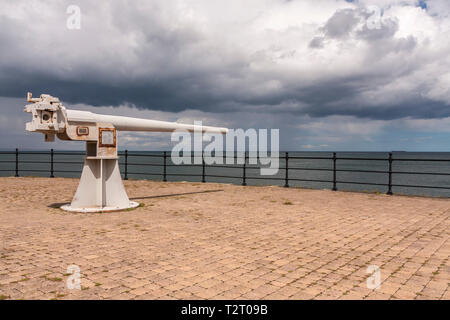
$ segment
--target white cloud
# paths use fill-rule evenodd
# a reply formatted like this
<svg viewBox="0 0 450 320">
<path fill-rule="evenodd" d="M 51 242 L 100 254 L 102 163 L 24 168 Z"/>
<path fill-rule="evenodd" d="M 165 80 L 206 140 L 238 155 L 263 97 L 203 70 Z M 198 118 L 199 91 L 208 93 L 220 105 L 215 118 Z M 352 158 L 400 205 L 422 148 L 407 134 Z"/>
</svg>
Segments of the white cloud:
<svg viewBox="0 0 450 320">
<path fill-rule="evenodd" d="M 82 29 L 74 32 L 65 27 L 67 1 L 37 3 L 33 1 L 2 2 L 0 38 L 5 45 L 0 54 L 0 69 L 7 70 L 21 69 L 22 82 L 36 86 L 41 74 L 41 82 L 50 81 L 49 86 L 59 87 L 64 80 L 74 87 L 66 99 L 101 105 L 107 103 L 107 91 L 116 106 L 124 101 L 143 105 L 143 96 L 147 97 L 151 108 L 171 108 L 172 99 L 177 99 L 177 110 L 186 108 L 235 110 L 228 107 L 237 102 L 242 108 L 261 107 L 266 99 L 273 108 L 294 100 L 299 112 L 315 113 L 302 107 L 308 104 L 316 110 L 326 105 L 334 108 L 325 108 L 328 115 L 339 114 L 349 105 L 368 106 L 368 114 L 373 104 L 366 97 L 375 96 L 373 101 L 393 108 L 393 115 L 416 95 L 446 104 L 450 103 L 450 95 L 446 87 L 450 70 L 449 22 L 445 15 L 437 14 L 448 11 L 449 1 L 430 1 L 428 11 L 417 6 L 417 1 L 357 1 L 350 3 L 343 0 L 297 1 L 265 0 L 237 1 L 124 1 L 104 2 L 78 1 L 82 14 Z M 368 29 L 368 22 L 372 17 L 368 5 L 378 5 L 382 11 L 379 30 Z M 322 100 L 314 101 L 315 90 L 335 90 L 335 97 L 324 95 Z M 99 86 L 98 95 L 94 97 L 83 84 L 93 87 Z M 151 100 L 153 90 L 158 90 L 162 100 Z M 4 75 L 4 84 L 12 84 L 11 80 Z M 145 91 L 146 85 L 153 89 Z"/>
</svg>

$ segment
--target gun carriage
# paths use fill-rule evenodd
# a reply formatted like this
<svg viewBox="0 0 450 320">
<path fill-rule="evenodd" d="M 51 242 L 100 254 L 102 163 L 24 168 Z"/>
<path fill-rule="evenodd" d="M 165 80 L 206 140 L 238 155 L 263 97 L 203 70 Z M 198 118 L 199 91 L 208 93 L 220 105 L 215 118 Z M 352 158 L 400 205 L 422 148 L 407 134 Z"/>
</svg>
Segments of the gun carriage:
<svg viewBox="0 0 450 320">
<path fill-rule="evenodd" d="M 225 128 L 193 125 L 147 119 L 142 119 L 129 117 L 97 114 L 92 112 L 66 109 L 58 98 L 44 93 L 38 98 L 33 98 L 29 92 L 26 100 L 32 104 L 27 104 L 24 111 L 32 114 L 32 121 L 26 124 L 26 130 L 32 132 L 39 132 L 45 134 L 45 141 L 52 142 L 57 137 L 62 140 L 82 141 L 86 142 L 86 155 L 79 185 L 71 204 L 65 205 L 60 208 L 68 211 L 83 212 L 90 212 L 113 211 L 136 207 L 138 203 L 129 200 L 123 185 L 119 169 L 117 149 L 117 131 L 172 132 L 176 130 L 184 130 L 189 132 L 216 133 L 225 134 L 229 130 Z"/>
</svg>

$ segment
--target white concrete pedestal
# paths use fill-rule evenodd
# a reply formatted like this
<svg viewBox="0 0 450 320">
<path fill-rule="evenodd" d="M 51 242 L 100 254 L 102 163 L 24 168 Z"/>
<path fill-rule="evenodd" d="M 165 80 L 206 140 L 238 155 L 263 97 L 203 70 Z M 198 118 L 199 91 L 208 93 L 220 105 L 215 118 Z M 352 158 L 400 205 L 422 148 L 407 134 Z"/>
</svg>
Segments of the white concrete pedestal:
<svg viewBox="0 0 450 320">
<path fill-rule="evenodd" d="M 119 169 L 118 158 L 105 159 L 101 159 L 93 157 L 86 157 L 78 188 L 74 197 L 70 205 L 63 205 L 60 209 L 73 212 L 100 212 L 115 211 L 138 207 L 139 203 L 130 201 L 127 195 L 123 185 Z"/>
</svg>

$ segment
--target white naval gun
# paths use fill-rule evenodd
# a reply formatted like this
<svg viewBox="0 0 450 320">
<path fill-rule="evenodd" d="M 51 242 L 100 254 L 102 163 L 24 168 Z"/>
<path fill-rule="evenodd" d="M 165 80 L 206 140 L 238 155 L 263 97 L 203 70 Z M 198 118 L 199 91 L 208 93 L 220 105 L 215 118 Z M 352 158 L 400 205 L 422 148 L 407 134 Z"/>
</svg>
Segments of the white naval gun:
<svg viewBox="0 0 450 320">
<path fill-rule="evenodd" d="M 228 128 L 202 126 L 128 117 L 96 114 L 91 112 L 66 109 L 58 98 L 44 93 L 38 98 L 33 98 L 31 93 L 27 94 L 27 102 L 32 103 L 25 106 L 25 112 L 32 113 L 32 121 L 26 124 L 26 130 L 32 132 L 39 132 L 45 134 L 45 141 L 55 141 L 55 136 L 62 140 L 86 141 L 86 155 L 83 169 L 79 185 L 71 204 L 65 205 L 60 208 L 68 211 L 83 212 L 90 212 L 113 211 L 136 207 L 138 203 L 130 201 L 124 188 L 119 170 L 117 150 L 117 131 L 172 132 L 176 130 L 184 130 L 190 132 L 217 133 L 224 134 L 228 133 Z"/>
</svg>

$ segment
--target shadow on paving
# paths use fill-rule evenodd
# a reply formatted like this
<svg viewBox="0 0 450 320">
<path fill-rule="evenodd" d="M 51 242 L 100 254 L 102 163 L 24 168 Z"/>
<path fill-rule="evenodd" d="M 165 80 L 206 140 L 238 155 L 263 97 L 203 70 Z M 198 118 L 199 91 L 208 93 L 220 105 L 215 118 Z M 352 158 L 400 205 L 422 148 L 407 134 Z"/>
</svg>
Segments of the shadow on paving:
<svg viewBox="0 0 450 320">
<path fill-rule="evenodd" d="M 186 195 L 195 194 L 207 193 L 220 192 L 225 191 L 222 189 L 218 189 L 220 190 L 207 190 L 194 192 L 190 192 L 173 194 L 156 195 L 152 196 L 136 197 L 130 198 L 130 200 L 150 199 L 154 198 L 158 198 L 169 197 Z"/>
</svg>

